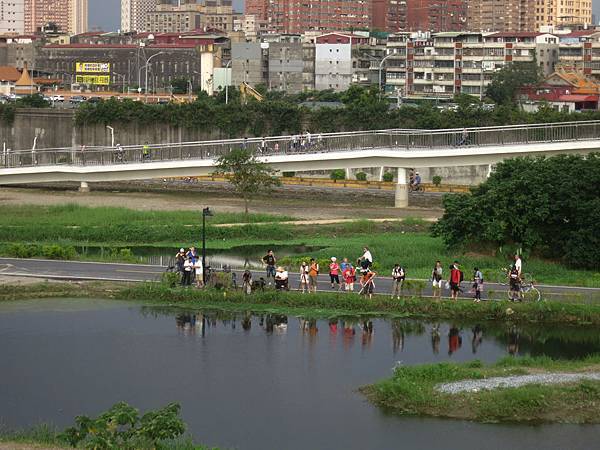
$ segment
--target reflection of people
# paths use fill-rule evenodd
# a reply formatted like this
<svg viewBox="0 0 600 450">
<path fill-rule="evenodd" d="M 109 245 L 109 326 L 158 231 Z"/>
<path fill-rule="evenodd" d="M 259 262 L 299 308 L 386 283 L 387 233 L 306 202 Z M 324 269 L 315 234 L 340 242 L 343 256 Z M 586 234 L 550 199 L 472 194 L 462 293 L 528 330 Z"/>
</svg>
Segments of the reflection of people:
<svg viewBox="0 0 600 450">
<path fill-rule="evenodd" d="M 241 323 L 242 329 L 245 331 L 249 331 L 251 328 L 251 315 L 248 313 L 246 313 L 246 314 L 242 320 Z"/>
<path fill-rule="evenodd" d="M 336 319 L 330 319 L 329 322 L 329 328 L 331 335 L 337 335 L 338 327 L 338 320 Z"/>
<path fill-rule="evenodd" d="M 472 354 L 476 354 L 478 349 L 482 342 L 483 338 L 483 330 L 480 325 L 475 325 L 475 326 L 472 330 L 473 335 L 472 342 Z"/>
<path fill-rule="evenodd" d="M 362 327 L 362 346 L 365 347 L 370 347 L 372 342 L 373 329 L 373 325 L 372 321 L 364 321 Z"/>
<path fill-rule="evenodd" d="M 510 355 L 517 355 L 519 351 L 519 345 L 520 335 L 518 329 L 514 326 L 512 326 L 509 332 L 508 337 L 508 341 L 507 350 Z"/>
<path fill-rule="evenodd" d="M 451 325 L 448 336 L 449 340 L 448 355 L 450 356 L 461 348 L 462 344 L 462 338 L 460 335 L 460 331 L 456 325 Z"/>
<path fill-rule="evenodd" d="M 440 348 L 441 336 L 439 328 L 439 324 L 435 324 L 432 326 L 431 335 L 431 340 L 433 353 L 436 355 L 440 353 Z"/>
<path fill-rule="evenodd" d="M 397 320 L 392 320 L 392 337 L 393 351 L 395 355 L 399 351 L 403 351 L 404 345 L 404 329 L 401 321 Z"/>
</svg>

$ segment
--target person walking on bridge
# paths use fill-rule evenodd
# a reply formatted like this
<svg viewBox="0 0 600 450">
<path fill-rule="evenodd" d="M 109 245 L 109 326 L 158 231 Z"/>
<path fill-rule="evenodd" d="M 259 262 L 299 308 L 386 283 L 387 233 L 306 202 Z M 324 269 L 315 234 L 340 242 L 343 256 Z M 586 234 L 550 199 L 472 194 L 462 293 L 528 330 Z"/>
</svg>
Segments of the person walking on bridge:
<svg viewBox="0 0 600 450">
<path fill-rule="evenodd" d="M 142 150 L 142 162 L 149 161 L 151 160 L 151 154 L 150 147 L 148 142 L 146 142 L 143 147 Z"/>
</svg>

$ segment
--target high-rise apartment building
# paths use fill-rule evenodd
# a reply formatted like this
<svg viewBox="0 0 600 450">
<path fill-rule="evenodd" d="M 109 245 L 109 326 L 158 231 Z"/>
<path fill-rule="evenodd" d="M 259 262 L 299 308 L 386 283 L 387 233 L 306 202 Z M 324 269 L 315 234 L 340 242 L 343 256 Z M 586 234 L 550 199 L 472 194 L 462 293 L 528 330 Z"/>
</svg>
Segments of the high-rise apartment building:
<svg viewBox="0 0 600 450">
<path fill-rule="evenodd" d="M 35 32 L 50 23 L 55 24 L 61 31 L 75 34 L 87 31 L 88 0 L 24 0 L 24 32 L 29 33 Z"/>
<path fill-rule="evenodd" d="M 564 26 L 588 24 L 592 24 L 592 4 L 591 0 L 535 0 L 535 14 L 531 14 L 535 16 L 535 24 L 536 30 L 544 26 Z"/>
<path fill-rule="evenodd" d="M 467 0 L 407 0 L 406 31 L 454 32 L 467 30 Z"/>
<path fill-rule="evenodd" d="M 469 0 L 468 5 L 468 30 L 473 31 L 523 32 L 536 30 L 535 14 L 536 0 Z"/>
<path fill-rule="evenodd" d="M 241 18 L 241 14 L 234 12 L 231 0 L 206 0 L 202 3 L 190 2 L 175 5 L 167 2 L 158 4 L 154 10 L 149 12 L 145 15 L 144 27 L 137 31 L 143 31 L 155 33 L 178 33 L 207 28 L 213 28 L 230 33 L 234 28 L 234 20 Z"/>
<path fill-rule="evenodd" d="M 24 19 L 25 13 L 25 0 L 0 0 L 0 33 L 23 33 L 25 29 Z"/>
<path fill-rule="evenodd" d="M 143 30 L 145 25 L 146 15 L 150 12 L 156 9 L 157 4 L 157 0 L 121 0 L 121 31 L 125 32 L 138 31 Z"/>
<path fill-rule="evenodd" d="M 392 32 L 397 32 L 407 30 L 407 17 L 408 1 L 389 0 L 372 0 L 372 24 L 373 28 L 383 31 Z"/>
<path fill-rule="evenodd" d="M 88 31 L 88 0 L 71 0 L 70 22 L 69 29 L 70 34 L 79 34 L 84 33 Z"/>
<path fill-rule="evenodd" d="M 267 11 L 270 29 L 280 33 L 300 33 L 311 30 L 330 31 L 347 31 L 353 29 L 363 29 L 371 27 L 371 0 L 269 0 Z"/>
<path fill-rule="evenodd" d="M 259 20 L 267 20 L 268 16 L 269 0 L 245 0 L 244 14 L 254 16 Z"/>
</svg>

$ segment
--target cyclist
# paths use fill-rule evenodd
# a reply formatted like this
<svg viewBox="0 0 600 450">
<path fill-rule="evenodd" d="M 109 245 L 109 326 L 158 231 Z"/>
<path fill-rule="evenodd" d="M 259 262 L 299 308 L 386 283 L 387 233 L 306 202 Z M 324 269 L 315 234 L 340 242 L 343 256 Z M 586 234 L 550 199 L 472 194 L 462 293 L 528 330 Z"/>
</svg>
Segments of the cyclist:
<svg viewBox="0 0 600 450">
<path fill-rule="evenodd" d="M 148 143 L 149 142 L 146 142 L 143 147 L 142 150 L 143 161 L 142 162 L 147 160 L 151 160 L 151 156 L 150 147 Z"/>
<path fill-rule="evenodd" d="M 420 190 L 421 182 L 421 178 L 419 172 L 415 172 L 415 175 L 412 181 L 411 186 L 411 190 L 414 191 L 418 191 Z"/>
</svg>

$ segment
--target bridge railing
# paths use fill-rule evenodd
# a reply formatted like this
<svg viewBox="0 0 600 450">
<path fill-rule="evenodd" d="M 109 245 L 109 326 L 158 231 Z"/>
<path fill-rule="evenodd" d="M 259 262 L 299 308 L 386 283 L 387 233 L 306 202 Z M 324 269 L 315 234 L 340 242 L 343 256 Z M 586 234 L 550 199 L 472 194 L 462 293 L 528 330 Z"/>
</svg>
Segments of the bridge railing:
<svg viewBox="0 0 600 450">
<path fill-rule="evenodd" d="M 198 159 L 214 159 L 226 154 L 235 148 L 246 147 L 255 150 L 257 154 L 266 156 L 291 154 L 336 152 L 384 148 L 402 151 L 453 148 L 460 149 L 478 147 L 575 141 L 600 139 L 600 120 L 575 122 L 461 129 L 427 130 L 383 130 L 303 136 L 283 136 L 264 138 L 157 144 L 146 146 L 124 146 L 119 150 L 108 147 L 45 149 L 11 152 L 6 150 L 1 156 L 2 168 L 55 165 L 76 166 L 90 166 Z"/>
</svg>

